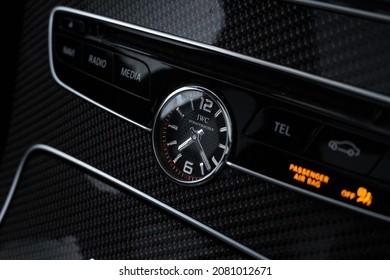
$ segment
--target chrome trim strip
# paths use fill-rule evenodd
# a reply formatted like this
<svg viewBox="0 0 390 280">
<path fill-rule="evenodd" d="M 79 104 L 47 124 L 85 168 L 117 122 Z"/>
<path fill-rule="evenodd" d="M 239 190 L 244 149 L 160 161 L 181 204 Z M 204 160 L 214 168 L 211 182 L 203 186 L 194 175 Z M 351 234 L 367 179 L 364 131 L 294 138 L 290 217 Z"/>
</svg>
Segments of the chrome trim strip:
<svg viewBox="0 0 390 280">
<path fill-rule="evenodd" d="M 351 92 L 361 96 L 390 104 L 390 97 L 382 94 L 350 85 L 325 78 L 298 70 L 269 62 L 241 54 L 213 46 L 172 35 L 147 28 L 101 16 L 67 7 L 59 6 L 53 9 L 50 16 L 49 29 L 49 49 L 50 67 L 53 77 L 59 84 L 77 95 L 110 112 L 148 131 L 152 129 L 143 126 L 129 119 L 118 114 L 98 103 L 84 96 L 60 81 L 56 75 L 53 67 L 51 42 L 52 38 L 52 27 L 54 14 L 58 11 L 62 11 L 84 16 L 118 25 L 157 36 L 179 42 L 209 50 L 225 55 L 230 56 L 279 71 L 302 78 L 333 87 Z"/>
<path fill-rule="evenodd" d="M 294 3 L 295 4 L 303 5 L 313 7 L 318 9 L 322 9 L 340 13 L 356 16 L 368 18 L 372 19 L 386 22 L 390 22 L 390 16 L 388 15 L 378 13 L 364 10 L 356 8 L 345 6 L 335 4 L 324 2 L 309 0 L 285 0 L 285 1 Z"/>
<path fill-rule="evenodd" d="M 318 194 L 312 192 L 295 186 L 268 176 L 254 171 L 240 166 L 230 162 L 227 162 L 227 165 L 236 170 L 246 173 L 250 175 L 264 180 L 294 191 L 325 201 L 345 208 L 356 211 L 387 222 L 390 222 L 390 217 L 382 214 L 377 213 L 344 203 L 335 199 L 331 198 Z"/>
<path fill-rule="evenodd" d="M 18 167 L 10 189 L 5 202 L 0 213 L 0 226 L 12 199 L 22 173 L 23 169 L 28 158 L 34 151 L 43 151 L 58 157 L 94 174 L 99 178 L 100 177 L 140 198 L 145 200 L 157 207 L 180 219 L 185 221 L 193 226 L 244 253 L 256 259 L 267 259 L 265 256 L 221 233 L 210 227 L 187 215 L 164 203 L 119 180 L 96 168 L 73 157 L 59 150 L 43 144 L 35 144 L 26 151 L 21 160 Z"/>
</svg>

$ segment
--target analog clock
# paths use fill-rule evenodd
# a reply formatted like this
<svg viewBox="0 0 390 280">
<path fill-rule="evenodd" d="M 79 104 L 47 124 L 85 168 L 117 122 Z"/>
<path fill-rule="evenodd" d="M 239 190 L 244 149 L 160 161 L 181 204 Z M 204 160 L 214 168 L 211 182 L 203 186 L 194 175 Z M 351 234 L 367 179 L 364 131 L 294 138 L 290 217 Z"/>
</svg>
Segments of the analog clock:
<svg viewBox="0 0 390 280">
<path fill-rule="evenodd" d="M 160 165 L 167 175 L 176 182 L 185 185 L 198 185 L 211 179 L 224 164 L 230 150 L 231 140 L 231 123 L 229 115 L 221 100 L 212 92 L 206 88 L 195 86 L 186 86 L 175 91 L 164 101 L 155 118 L 153 130 L 153 146 L 155 154 Z"/>
</svg>

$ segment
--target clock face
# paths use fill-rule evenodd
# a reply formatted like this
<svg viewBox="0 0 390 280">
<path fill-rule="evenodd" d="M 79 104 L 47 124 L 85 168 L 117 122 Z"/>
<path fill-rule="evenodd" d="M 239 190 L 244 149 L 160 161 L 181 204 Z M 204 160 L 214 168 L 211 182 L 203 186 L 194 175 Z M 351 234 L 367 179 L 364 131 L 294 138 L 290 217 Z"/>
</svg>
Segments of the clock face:
<svg viewBox="0 0 390 280">
<path fill-rule="evenodd" d="M 163 103 L 156 116 L 153 131 L 153 146 L 155 154 L 161 167 L 170 178 L 179 183 L 185 185 L 198 185 L 207 181 L 223 166 L 230 150 L 231 138 L 231 121 L 225 106 L 215 94 L 204 88 L 193 86 L 187 86 L 174 91 Z"/>
</svg>

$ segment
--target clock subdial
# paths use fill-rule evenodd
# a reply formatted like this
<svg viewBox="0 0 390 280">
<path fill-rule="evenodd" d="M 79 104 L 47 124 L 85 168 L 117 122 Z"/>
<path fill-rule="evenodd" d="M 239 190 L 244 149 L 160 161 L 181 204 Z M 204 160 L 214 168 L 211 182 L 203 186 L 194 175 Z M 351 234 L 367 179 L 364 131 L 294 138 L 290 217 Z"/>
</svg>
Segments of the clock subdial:
<svg viewBox="0 0 390 280">
<path fill-rule="evenodd" d="M 181 184 L 190 185 L 195 185 L 208 181 L 221 167 L 225 162 L 230 149 L 231 139 L 231 125 L 229 116 L 226 109 L 218 97 L 210 91 L 204 88 L 194 86 L 181 88 L 173 93 L 165 100 L 158 113 L 155 120 L 153 134 L 153 145 L 156 156 L 160 165 L 170 178 Z"/>
</svg>

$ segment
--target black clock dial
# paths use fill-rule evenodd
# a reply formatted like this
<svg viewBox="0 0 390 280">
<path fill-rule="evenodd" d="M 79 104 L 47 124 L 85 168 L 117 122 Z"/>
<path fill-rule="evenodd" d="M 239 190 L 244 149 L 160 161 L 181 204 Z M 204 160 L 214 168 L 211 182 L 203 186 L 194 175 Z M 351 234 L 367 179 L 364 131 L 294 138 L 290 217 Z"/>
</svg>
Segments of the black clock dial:
<svg viewBox="0 0 390 280">
<path fill-rule="evenodd" d="M 206 181 L 212 177 L 221 167 L 225 162 L 230 149 L 231 139 L 231 122 L 227 111 L 220 99 L 212 92 L 204 88 L 193 86 L 187 86 L 179 89 L 172 93 L 163 103 L 156 116 L 153 131 L 153 145 L 156 156 L 161 167 L 170 177 L 179 183 L 187 185 L 196 185 Z"/>
</svg>

